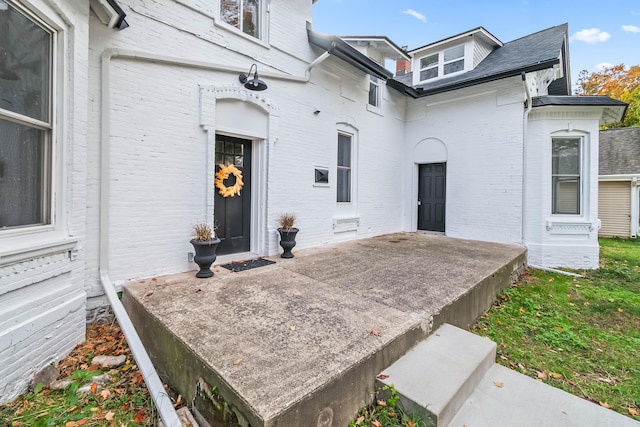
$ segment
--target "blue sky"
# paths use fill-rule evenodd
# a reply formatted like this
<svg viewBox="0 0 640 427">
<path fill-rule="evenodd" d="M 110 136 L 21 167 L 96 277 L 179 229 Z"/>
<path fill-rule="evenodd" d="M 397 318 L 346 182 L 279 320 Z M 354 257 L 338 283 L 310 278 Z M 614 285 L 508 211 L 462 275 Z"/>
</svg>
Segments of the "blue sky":
<svg viewBox="0 0 640 427">
<path fill-rule="evenodd" d="M 319 0 L 313 7 L 313 29 L 320 32 L 339 35 L 385 35 L 400 46 L 406 45 L 412 49 L 477 27 L 482 26 L 504 43 L 552 26 L 565 23 L 569 24 L 572 85 L 576 83 L 577 76 L 580 70 L 596 71 L 601 64 L 611 64 L 640 65 L 640 0 L 612 0 L 608 2 L 589 0 L 580 1 L 558 0 L 501 0 L 497 1 L 453 0 L 439 2 L 412 0 Z"/>
</svg>

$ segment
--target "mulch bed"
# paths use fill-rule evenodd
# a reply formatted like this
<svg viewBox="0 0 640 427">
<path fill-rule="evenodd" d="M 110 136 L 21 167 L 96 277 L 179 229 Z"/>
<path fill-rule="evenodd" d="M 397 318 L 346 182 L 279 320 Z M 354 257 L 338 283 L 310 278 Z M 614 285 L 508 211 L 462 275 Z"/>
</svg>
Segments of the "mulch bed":
<svg viewBox="0 0 640 427">
<path fill-rule="evenodd" d="M 258 258 L 245 261 L 238 261 L 224 264 L 220 266 L 223 267 L 233 272 L 240 272 L 255 268 L 256 268 L 276 263 L 273 261 L 262 258 Z"/>
</svg>

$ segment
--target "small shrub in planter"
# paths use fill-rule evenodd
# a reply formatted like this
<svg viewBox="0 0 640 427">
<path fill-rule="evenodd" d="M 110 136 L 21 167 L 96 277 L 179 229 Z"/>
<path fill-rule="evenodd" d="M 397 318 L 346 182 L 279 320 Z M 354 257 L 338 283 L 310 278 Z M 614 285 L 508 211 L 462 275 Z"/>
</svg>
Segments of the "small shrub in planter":
<svg viewBox="0 0 640 427">
<path fill-rule="evenodd" d="M 215 235 L 215 230 L 207 224 L 203 223 L 197 224 L 193 227 L 193 238 L 191 241 L 195 251 L 194 261 L 199 265 L 200 269 L 196 274 L 196 277 L 201 278 L 205 278 L 212 277 L 214 274 L 210 267 L 215 261 L 217 257 L 216 253 L 218 244 L 221 242 Z"/>
<path fill-rule="evenodd" d="M 279 216 L 278 221 L 280 226 L 278 229 L 280 236 L 280 245 L 283 249 L 282 258 L 293 258 L 294 256 L 291 251 L 295 247 L 296 243 L 295 239 L 299 229 L 294 227 L 296 218 L 294 214 L 288 213 L 284 213 Z"/>
</svg>

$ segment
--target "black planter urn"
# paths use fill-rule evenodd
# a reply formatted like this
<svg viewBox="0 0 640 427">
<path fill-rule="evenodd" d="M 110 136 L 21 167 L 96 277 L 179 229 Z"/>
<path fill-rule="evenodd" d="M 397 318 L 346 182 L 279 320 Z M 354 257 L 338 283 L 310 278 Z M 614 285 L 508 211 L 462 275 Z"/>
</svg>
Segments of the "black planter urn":
<svg viewBox="0 0 640 427">
<path fill-rule="evenodd" d="M 294 256 L 291 251 L 296 245 L 295 239 L 299 229 L 295 228 L 288 229 L 278 228 L 278 232 L 280 233 L 280 245 L 284 251 L 281 257 L 284 258 L 293 258 Z"/>
<path fill-rule="evenodd" d="M 217 247 L 220 243 L 220 239 L 217 239 L 209 241 L 199 241 L 194 239 L 190 241 L 195 250 L 194 260 L 201 269 L 196 274 L 196 278 L 208 278 L 214 275 L 210 268 L 215 261 L 217 257 L 216 253 Z"/>
</svg>

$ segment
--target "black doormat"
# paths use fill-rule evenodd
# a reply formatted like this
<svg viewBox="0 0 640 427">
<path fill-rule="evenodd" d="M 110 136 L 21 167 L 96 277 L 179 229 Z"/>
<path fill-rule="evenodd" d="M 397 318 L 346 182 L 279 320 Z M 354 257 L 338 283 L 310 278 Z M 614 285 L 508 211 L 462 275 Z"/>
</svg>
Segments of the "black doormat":
<svg viewBox="0 0 640 427">
<path fill-rule="evenodd" d="M 268 260 L 263 258 L 257 258 L 252 260 L 232 262 L 220 266 L 223 267 L 233 272 L 239 272 L 268 265 L 275 263 L 275 261 Z"/>
</svg>

